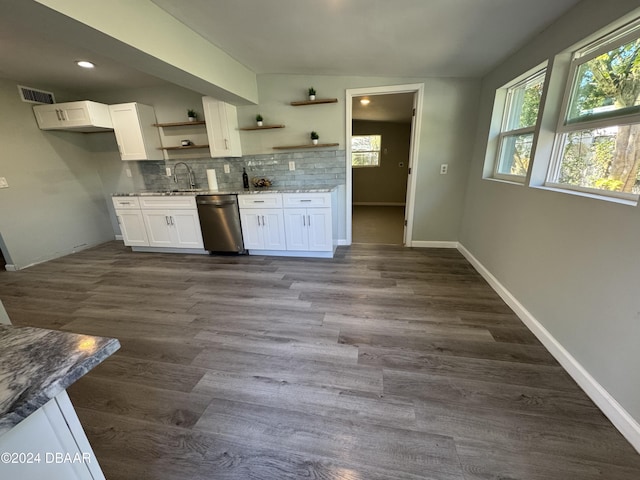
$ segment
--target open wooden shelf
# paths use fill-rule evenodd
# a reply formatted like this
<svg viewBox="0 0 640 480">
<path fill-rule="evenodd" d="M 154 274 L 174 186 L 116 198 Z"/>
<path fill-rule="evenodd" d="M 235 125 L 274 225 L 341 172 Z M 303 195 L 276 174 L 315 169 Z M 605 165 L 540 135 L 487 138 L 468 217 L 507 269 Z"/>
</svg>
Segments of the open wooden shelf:
<svg viewBox="0 0 640 480">
<path fill-rule="evenodd" d="M 164 147 L 158 148 L 161 150 L 183 150 L 196 149 L 200 149 L 209 148 L 209 145 L 191 145 L 187 146 L 180 146 Z"/>
<path fill-rule="evenodd" d="M 153 126 L 158 127 L 169 127 L 188 126 L 201 125 L 205 125 L 206 121 L 187 121 L 185 122 L 161 123 L 157 123 L 153 124 Z"/>
<path fill-rule="evenodd" d="M 303 101 L 296 101 L 289 103 L 293 106 L 298 106 L 309 105 L 320 104 L 337 103 L 339 99 L 335 98 L 328 98 L 324 99 L 309 100 Z"/>
<path fill-rule="evenodd" d="M 264 126 L 259 126 L 247 127 L 239 128 L 239 130 L 244 131 L 265 130 L 270 129 L 274 129 L 283 128 L 286 126 L 284 125 L 262 125 Z"/>
<path fill-rule="evenodd" d="M 291 146 L 275 146 L 271 148 L 276 149 L 304 149 L 313 148 L 330 147 L 337 146 L 340 144 L 338 143 L 327 143 L 321 144 L 319 143 L 314 145 L 314 144 L 297 145 Z"/>
</svg>

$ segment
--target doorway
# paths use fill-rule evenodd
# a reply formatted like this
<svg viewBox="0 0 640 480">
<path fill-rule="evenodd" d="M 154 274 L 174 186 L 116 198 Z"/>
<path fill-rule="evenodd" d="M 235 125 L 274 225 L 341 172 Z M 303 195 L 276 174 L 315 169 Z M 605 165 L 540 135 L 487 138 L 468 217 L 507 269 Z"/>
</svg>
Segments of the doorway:
<svg viewBox="0 0 640 480">
<path fill-rule="evenodd" d="M 423 88 L 423 84 L 412 84 L 347 90 L 347 136 L 347 182 L 346 197 L 347 243 L 366 243 L 393 244 L 411 246 L 411 236 L 413 219 L 415 180 Z"/>
</svg>

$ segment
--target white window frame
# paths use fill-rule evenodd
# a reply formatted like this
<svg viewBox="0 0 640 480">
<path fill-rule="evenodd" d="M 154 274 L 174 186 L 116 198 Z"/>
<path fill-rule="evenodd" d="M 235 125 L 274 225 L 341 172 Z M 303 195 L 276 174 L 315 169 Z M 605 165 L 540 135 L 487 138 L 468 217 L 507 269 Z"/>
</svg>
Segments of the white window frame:
<svg viewBox="0 0 640 480">
<path fill-rule="evenodd" d="M 375 136 L 380 137 L 380 150 L 355 150 L 351 149 L 351 168 L 377 168 L 381 167 L 382 157 L 382 134 L 353 134 L 352 139 L 356 137 L 371 137 Z M 370 164 L 364 165 L 353 165 L 353 157 L 354 153 L 378 153 L 378 163 L 375 165 Z"/>
<path fill-rule="evenodd" d="M 568 121 L 569 111 L 575 90 L 577 73 L 580 66 L 602 54 L 634 40 L 640 37 L 640 20 L 636 20 L 597 40 L 577 50 L 573 53 L 565 88 L 561 109 L 557 124 L 552 156 L 544 185 L 555 189 L 579 192 L 600 196 L 629 200 L 637 202 L 639 198 L 638 194 L 627 193 L 560 183 L 556 181 L 561 171 L 563 151 L 565 139 L 568 134 L 585 130 L 640 123 L 640 106 L 637 107 L 638 112 L 614 114 L 616 111 L 602 115 L 596 114 L 589 119 Z"/>
<path fill-rule="evenodd" d="M 510 130 L 506 130 L 512 112 L 513 92 L 524 85 L 537 77 L 540 77 L 544 88 L 547 72 L 546 63 L 542 66 L 534 69 L 533 73 L 528 73 L 502 88 L 505 92 L 504 108 L 497 141 L 497 147 L 492 176 L 493 178 L 512 182 L 523 183 L 525 182 L 527 175 L 516 175 L 499 172 L 501 158 L 505 138 L 510 137 L 514 137 L 526 134 L 533 135 L 531 156 L 528 168 L 530 171 L 533 161 L 533 154 L 535 151 L 535 144 L 537 139 L 536 130 L 540 120 L 541 114 L 541 105 L 539 105 L 536 121 L 532 126 Z"/>
</svg>

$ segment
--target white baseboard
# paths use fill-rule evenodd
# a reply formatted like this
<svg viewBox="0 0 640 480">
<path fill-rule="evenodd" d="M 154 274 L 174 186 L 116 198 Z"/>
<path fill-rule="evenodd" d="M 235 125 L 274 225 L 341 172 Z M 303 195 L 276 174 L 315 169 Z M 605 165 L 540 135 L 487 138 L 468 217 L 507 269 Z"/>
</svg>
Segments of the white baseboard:
<svg viewBox="0 0 640 480">
<path fill-rule="evenodd" d="M 340 239 L 338 240 L 337 241 L 337 245 L 340 246 L 347 246 L 351 244 L 345 239 Z"/>
<path fill-rule="evenodd" d="M 5 268 L 6 271 L 9 271 L 14 272 L 18 270 L 18 268 L 13 264 L 6 264 L 4 268 Z"/>
<path fill-rule="evenodd" d="M 461 244 L 457 248 L 532 332 L 613 424 L 640 454 L 640 425 L 615 399 L 607 390 L 594 379 L 589 373 L 513 295 L 507 290 L 492 273 Z"/>
<path fill-rule="evenodd" d="M 123 241 L 123 235 L 119 234 L 121 235 L 115 235 L 115 240 Z"/>
<path fill-rule="evenodd" d="M 403 202 L 353 202 L 352 205 L 357 206 L 400 206 L 404 207 L 406 204 Z"/>
<path fill-rule="evenodd" d="M 407 244 L 408 247 L 421 248 L 458 248 L 458 242 L 452 241 L 413 241 Z"/>
</svg>

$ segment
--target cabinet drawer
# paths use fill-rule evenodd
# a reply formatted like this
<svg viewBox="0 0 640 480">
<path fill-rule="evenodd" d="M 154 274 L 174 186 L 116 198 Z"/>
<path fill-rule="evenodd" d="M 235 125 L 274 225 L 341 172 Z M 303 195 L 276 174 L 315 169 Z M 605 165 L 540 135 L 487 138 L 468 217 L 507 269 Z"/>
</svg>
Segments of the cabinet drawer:
<svg viewBox="0 0 640 480">
<path fill-rule="evenodd" d="M 197 210 L 195 195 L 191 196 L 186 195 L 169 195 L 167 196 L 148 196 L 140 197 L 140 205 L 142 209 L 192 209 Z"/>
<path fill-rule="evenodd" d="M 331 197 L 330 193 L 292 193 L 290 194 L 283 194 L 284 206 L 285 208 L 316 207 L 331 207 Z"/>
<path fill-rule="evenodd" d="M 238 195 L 239 207 L 242 208 L 282 208 L 282 194 L 273 193 L 271 194 L 252 194 Z"/>
<path fill-rule="evenodd" d="M 116 209 L 140 209 L 139 197 L 129 196 L 120 196 L 118 197 L 112 197 L 113 204 Z"/>
</svg>

